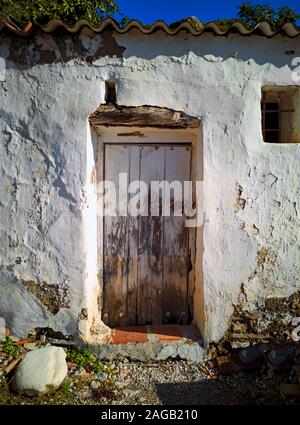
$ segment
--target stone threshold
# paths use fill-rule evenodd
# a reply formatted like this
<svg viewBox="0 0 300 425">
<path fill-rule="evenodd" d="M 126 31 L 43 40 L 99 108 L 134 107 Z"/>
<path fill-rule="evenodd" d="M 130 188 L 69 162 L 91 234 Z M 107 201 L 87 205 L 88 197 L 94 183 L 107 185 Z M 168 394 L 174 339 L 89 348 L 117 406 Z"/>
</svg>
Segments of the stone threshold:
<svg viewBox="0 0 300 425">
<path fill-rule="evenodd" d="M 170 358 L 178 358 L 194 362 L 202 362 L 205 357 L 205 351 L 202 336 L 196 326 L 192 325 L 182 326 L 184 325 L 164 325 L 160 326 L 151 325 L 147 326 L 135 326 L 113 329 L 109 338 L 106 342 L 97 346 L 90 347 L 100 359 L 111 360 L 118 358 L 127 358 L 138 361 L 149 361 L 154 360 L 161 361 Z"/>
</svg>

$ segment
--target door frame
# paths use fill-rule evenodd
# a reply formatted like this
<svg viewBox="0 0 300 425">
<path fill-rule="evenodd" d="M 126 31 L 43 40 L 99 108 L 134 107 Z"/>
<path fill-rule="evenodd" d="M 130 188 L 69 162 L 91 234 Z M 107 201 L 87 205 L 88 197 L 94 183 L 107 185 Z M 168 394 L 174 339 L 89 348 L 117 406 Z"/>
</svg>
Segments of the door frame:
<svg viewBox="0 0 300 425">
<path fill-rule="evenodd" d="M 198 180 L 203 181 L 203 158 L 202 135 L 202 128 L 192 129 L 193 128 L 171 130 L 162 128 L 120 127 L 93 126 L 95 134 L 93 138 L 96 152 L 96 157 L 97 193 L 99 194 L 101 190 L 101 183 L 105 177 L 104 150 L 105 144 L 185 144 L 189 143 L 192 147 L 192 167 L 191 172 L 192 180 Z M 189 234 L 189 240 L 191 256 L 192 270 L 189 274 L 188 279 L 188 302 L 193 319 L 202 333 L 204 334 L 205 324 L 203 289 L 203 226 L 195 229 L 191 228 Z M 103 214 L 98 214 L 101 207 L 100 200 L 97 203 L 97 263 L 99 290 L 99 309 L 102 310 L 103 287 L 103 274 L 104 246 L 103 229 L 104 221 Z M 102 318 L 102 311 L 100 311 L 101 316 Z"/>
</svg>

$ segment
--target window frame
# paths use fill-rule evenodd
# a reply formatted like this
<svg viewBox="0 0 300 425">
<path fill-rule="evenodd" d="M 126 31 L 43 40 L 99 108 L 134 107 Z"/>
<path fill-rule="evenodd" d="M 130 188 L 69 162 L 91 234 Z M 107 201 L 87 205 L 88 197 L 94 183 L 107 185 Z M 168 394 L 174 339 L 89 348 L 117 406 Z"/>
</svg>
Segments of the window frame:
<svg viewBox="0 0 300 425">
<path fill-rule="evenodd" d="M 285 113 L 294 114 L 296 110 L 294 102 L 294 97 L 300 87 L 290 86 L 263 86 L 261 94 L 261 123 L 263 139 L 264 143 L 273 144 L 283 144 L 294 143 L 293 138 L 294 128 L 292 127 L 285 130 L 282 126 L 282 114 Z M 278 128 L 266 128 L 266 116 L 269 114 L 273 114 L 278 113 Z M 294 107 L 287 108 L 282 106 L 283 100 L 283 96 L 290 96 L 293 106 Z M 267 141 L 267 133 L 270 132 L 277 133 L 278 135 L 276 141 Z M 274 109 L 267 109 L 265 105 L 269 103 L 277 103 L 278 107 Z M 287 131 L 291 131 L 291 140 L 286 140 L 284 135 Z M 268 100 L 268 95 L 277 96 L 277 101 Z"/>
</svg>

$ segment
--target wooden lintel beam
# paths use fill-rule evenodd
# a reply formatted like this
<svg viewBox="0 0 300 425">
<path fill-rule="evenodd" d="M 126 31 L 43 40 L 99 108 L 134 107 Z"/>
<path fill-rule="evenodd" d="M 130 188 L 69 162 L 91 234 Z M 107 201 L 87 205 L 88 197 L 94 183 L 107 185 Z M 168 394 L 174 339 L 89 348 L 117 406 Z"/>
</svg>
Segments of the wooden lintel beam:
<svg viewBox="0 0 300 425">
<path fill-rule="evenodd" d="M 106 104 L 100 106 L 96 112 L 91 115 L 89 120 L 92 126 L 115 126 L 138 127 L 145 127 L 168 128 L 176 129 L 197 128 L 200 126 L 200 121 L 198 118 L 192 117 L 182 112 L 160 107 L 146 106 L 130 107 Z"/>
</svg>

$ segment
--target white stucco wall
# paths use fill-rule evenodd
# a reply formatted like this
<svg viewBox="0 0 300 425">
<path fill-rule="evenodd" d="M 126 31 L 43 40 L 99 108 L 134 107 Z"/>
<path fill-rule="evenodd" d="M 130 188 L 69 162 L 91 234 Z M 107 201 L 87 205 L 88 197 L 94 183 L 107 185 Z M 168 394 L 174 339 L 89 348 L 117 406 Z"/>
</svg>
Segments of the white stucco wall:
<svg viewBox="0 0 300 425">
<path fill-rule="evenodd" d="M 80 36 L 81 45 L 93 59 L 87 62 L 74 54 L 72 36 L 65 36 L 63 54 L 57 38 L 39 32 L 30 42 L 2 35 L 0 39 L 0 54 L 6 61 L 6 80 L 0 83 L 0 177 L 0 312 L 14 333 L 24 335 L 33 327 L 48 327 L 66 334 L 74 334 L 82 317 L 82 309 L 89 307 L 92 292 L 97 285 L 95 273 L 87 271 L 87 264 L 91 263 L 86 242 L 86 219 L 93 196 L 90 189 L 91 173 L 88 118 L 104 100 L 105 79 L 118 80 L 118 103 L 124 105 L 153 105 L 172 108 L 200 118 L 203 124 L 203 156 L 205 189 L 204 198 L 205 222 L 203 232 L 203 269 L 206 342 L 217 341 L 224 335 L 235 304 L 243 302 L 249 311 L 262 305 L 266 297 L 284 297 L 300 290 L 300 204 L 299 199 L 300 145 L 270 145 L 262 143 L 260 99 L 262 85 L 293 85 L 291 59 L 285 52 L 295 50 L 294 56 L 300 56 L 299 40 L 279 36 L 269 39 L 259 36 L 244 37 L 237 35 L 222 37 L 206 34 L 199 37 L 183 34 L 173 37 L 157 33 L 148 37 L 134 30 L 125 35 L 114 34 L 115 43 L 124 48 L 123 57 L 100 57 L 96 50 L 106 45 L 104 36 L 92 34 L 85 29 Z M 29 292 L 22 282 L 32 282 L 37 285 L 56 285 L 61 292 L 55 313 L 48 311 L 40 300 Z M 39 55 L 50 50 L 57 63 L 39 63 Z M 244 209 L 236 206 L 239 194 L 245 203 Z"/>
</svg>

